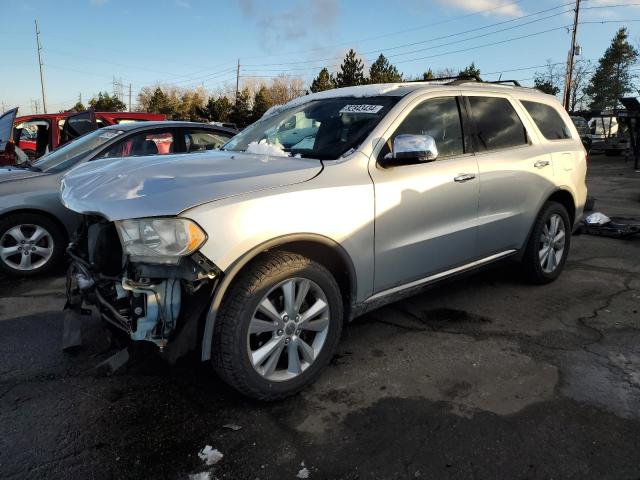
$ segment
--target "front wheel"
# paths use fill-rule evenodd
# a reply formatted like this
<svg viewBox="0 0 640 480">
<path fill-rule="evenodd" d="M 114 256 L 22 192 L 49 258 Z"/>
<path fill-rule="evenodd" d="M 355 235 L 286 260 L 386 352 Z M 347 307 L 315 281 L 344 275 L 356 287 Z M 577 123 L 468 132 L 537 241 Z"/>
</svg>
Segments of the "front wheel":
<svg viewBox="0 0 640 480">
<path fill-rule="evenodd" d="M 523 265 L 529 279 L 534 283 L 543 284 L 552 282 L 559 276 L 564 266 L 569 251 L 571 239 L 571 227 L 568 213 L 564 206 L 556 202 L 549 201 L 544 204 L 534 224 L 523 260 Z"/>
<path fill-rule="evenodd" d="M 330 272 L 321 265 L 301 255 L 285 252 L 277 252 L 268 254 L 252 263 L 234 282 L 223 300 L 214 331 L 213 366 L 224 381 L 244 395 L 261 400 L 276 400 L 296 393 L 315 380 L 333 356 L 340 337 L 343 320 L 343 304 L 338 284 Z"/>
</svg>

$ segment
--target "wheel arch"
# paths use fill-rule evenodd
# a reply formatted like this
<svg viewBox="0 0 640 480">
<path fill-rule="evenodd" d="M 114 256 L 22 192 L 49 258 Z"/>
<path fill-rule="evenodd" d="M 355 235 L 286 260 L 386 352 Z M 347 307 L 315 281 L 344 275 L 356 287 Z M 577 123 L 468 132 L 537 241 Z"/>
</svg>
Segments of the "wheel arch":
<svg viewBox="0 0 640 480">
<path fill-rule="evenodd" d="M 530 227 L 527 235 L 518 255 L 519 260 L 523 258 L 535 224 L 535 219 L 537 219 L 545 203 L 551 201 L 559 203 L 565 207 L 569 215 L 571 226 L 575 225 L 576 206 L 573 194 L 565 188 L 559 187 L 549 193 L 547 197 L 543 199 L 543 200 L 539 206 L 534 221 Z"/>
<path fill-rule="evenodd" d="M 201 343 L 201 360 L 205 361 L 211 359 L 212 339 L 216 317 L 226 293 L 236 277 L 254 260 L 270 251 L 286 251 L 303 255 L 321 264 L 333 274 L 339 284 L 345 308 L 345 318 L 349 320 L 356 296 L 357 279 L 354 266 L 350 256 L 342 246 L 330 238 L 318 234 L 304 233 L 280 236 L 265 242 L 255 247 L 244 254 L 231 265 L 225 272 L 219 284 L 215 289 L 205 321 Z"/>
</svg>

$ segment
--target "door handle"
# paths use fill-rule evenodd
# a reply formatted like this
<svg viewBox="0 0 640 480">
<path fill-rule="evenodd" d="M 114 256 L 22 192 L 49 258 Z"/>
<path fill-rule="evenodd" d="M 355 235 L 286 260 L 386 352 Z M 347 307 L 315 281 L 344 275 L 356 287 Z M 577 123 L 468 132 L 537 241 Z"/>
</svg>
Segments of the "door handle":
<svg viewBox="0 0 640 480">
<path fill-rule="evenodd" d="M 547 160 L 539 160 L 534 163 L 534 167 L 539 168 L 543 168 L 549 165 L 551 163 Z"/>
<path fill-rule="evenodd" d="M 468 174 L 461 174 L 455 177 L 454 176 L 454 181 L 459 183 L 463 183 L 476 178 L 475 174 L 471 174 L 467 173 Z"/>
</svg>

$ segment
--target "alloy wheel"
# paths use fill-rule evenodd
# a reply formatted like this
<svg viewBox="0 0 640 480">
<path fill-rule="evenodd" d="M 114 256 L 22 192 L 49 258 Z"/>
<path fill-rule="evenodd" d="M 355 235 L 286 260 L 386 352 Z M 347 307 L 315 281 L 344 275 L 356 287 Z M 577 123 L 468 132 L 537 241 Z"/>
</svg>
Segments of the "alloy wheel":
<svg viewBox="0 0 640 480">
<path fill-rule="evenodd" d="M 6 231 L 0 238 L 0 260 L 6 265 L 15 270 L 24 271 L 36 270 L 46 264 L 52 258 L 54 251 L 54 245 L 53 236 L 46 229 L 41 226 L 33 224 L 19 224 Z"/>
<path fill-rule="evenodd" d="M 305 278 L 290 278 L 280 283 L 273 288 L 261 299 L 250 320 L 247 336 L 247 348 L 250 362 L 257 373 L 269 381 L 283 381 L 290 380 L 298 376 L 311 366 L 321 352 L 328 334 L 330 322 L 330 310 L 326 294 L 315 282 Z"/>
<path fill-rule="evenodd" d="M 539 259 L 542 270 L 546 273 L 551 273 L 556 270 L 562 258 L 565 246 L 565 240 L 566 232 L 564 220 L 559 214 L 553 214 L 548 219 L 543 228 L 540 239 Z"/>
</svg>

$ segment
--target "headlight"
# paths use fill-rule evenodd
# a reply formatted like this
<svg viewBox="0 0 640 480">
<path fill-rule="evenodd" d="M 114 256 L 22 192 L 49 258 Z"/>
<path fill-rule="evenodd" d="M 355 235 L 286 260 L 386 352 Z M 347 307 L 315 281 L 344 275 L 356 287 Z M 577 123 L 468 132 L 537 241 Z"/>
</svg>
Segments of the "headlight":
<svg viewBox="0 0 640 480">
<path fill-rule="evenodd" d="M 140 218 L 142 219 L 124 220 L 115 222 L 124 250 L 130 256 L 132 261 L 142 261 L 152 263 L 160 263 L 177 264 L 181 257 L 191 254 L 201 246 L 206 240 L 206 235 L 196 223 L 188 219 L 182 218 Z"/>
</svg>

